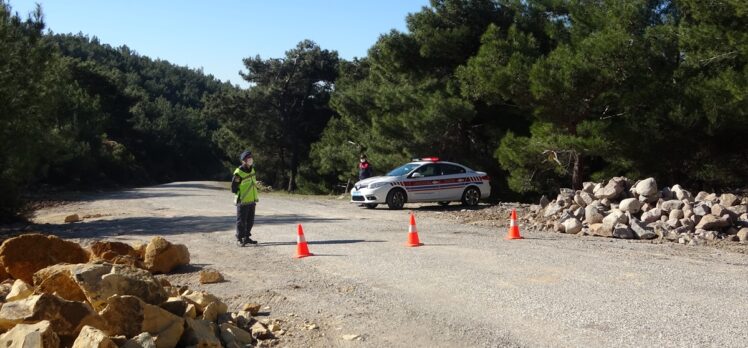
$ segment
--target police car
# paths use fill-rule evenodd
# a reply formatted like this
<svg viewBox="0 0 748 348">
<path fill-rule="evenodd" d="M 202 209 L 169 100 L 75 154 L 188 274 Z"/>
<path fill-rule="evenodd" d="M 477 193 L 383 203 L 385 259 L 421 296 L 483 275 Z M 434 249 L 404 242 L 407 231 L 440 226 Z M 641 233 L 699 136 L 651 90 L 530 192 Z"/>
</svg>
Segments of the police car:
<svg viewBox="0 0 748 348">
<path fill-rule="evenodd" d="M 481 198 L 487 198 L 490 194 L 490 187 L 489 178 L 486 173 L 473 170 L 465 166 L 456 163 L 441 161 L 437 158 L 429 157 L 414 160 L 392 170 L 384 176 L 372 177 L 355 183 L 351 193 L 351 202 L 364 205 L 368 208 L 374 208 L 379 204 L 387 204 L 390 209 L 401 209 L 405 203 L 426 202 L 437 202 L 442 205 L 447 205 L 452 201 L 460 201 L 467 206 L 476 206 Z"/>
</svg>

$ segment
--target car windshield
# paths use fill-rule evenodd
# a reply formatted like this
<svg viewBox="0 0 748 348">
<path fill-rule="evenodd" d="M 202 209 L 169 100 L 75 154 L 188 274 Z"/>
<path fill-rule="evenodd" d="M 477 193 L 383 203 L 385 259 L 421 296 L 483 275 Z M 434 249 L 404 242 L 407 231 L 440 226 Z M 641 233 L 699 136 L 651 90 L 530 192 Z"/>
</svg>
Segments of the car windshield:
<svg viewBox="0 0 748 348">
<path fill-rule="evenodd" d="M 413 163 L 409 163 L 404 165 L 403 165 L 394 169 L 388 173 L 387 172 L 387 176 L 401 176 L 405 175 L 410 172 L 417 167 L 421 165 L 419 164 Z"/>
</svg>

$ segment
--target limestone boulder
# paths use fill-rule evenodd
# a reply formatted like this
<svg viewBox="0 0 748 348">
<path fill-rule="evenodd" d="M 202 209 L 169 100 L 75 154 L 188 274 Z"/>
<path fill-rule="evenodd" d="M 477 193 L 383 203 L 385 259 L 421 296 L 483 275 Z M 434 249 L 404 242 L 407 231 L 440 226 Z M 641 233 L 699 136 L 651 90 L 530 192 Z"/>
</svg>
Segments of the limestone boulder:
<svg viewBox="0 0 748 348">
<path fill-rule="evenodd" d="M 161 304 L 160 307 L 168 311 L 173 314 L 181 317 L 184 316 L 187 310 L 188 303 L 184 300 L 178 297 L 170 297 L 167 301 Z"/>
<path fill-rule="evenodd" d="M 187 290 L 180 296 L 189 302 L 194 304 L 196 308 L 199 313 L 203 313 L 210 304 L 215 303 L 219 306 L 215 309 L 217 309 L 219 314 L 224 313 L 228 310 L 228 306 L 224 303 L 216 296 L 207 292 L 201 291 L 197 291 Z"/>
<path fill-rule="evenodd" d="M 253 337 L 259 339 L 269 339 L 274 338 L 274 336 L 272 332 L 263 324 L 259 322 L 255 322 L 251 327 L 250 330 Z"/>
<path fill-rule="evenodd" d="M 179 343 L 180 346 L 191 346 L 205 348 L 221 348 L 221 342 L 217 335 L 218 330 L 215 324 L 209 321 L 202 320 L 186 319 L 185 327 L 185 331 Z"/>
<path fill-rule="evenodd" d="M 659 208 L 654 208 L 642 214 L 641 219 L 644 223 L 648 224 L 654 222 L 659 221 L 663 213 L 661 209 Z"/>
<path fill-rule="evenodd" d="M 108 336 L 104 331 L 98 329 L 91 326 L 84 326 L 81 330 L 78 336 L 74 342 L 71 348 L 119 348 Z"/>
<path fill-rule="evenodd" d="M 9 293 L 6 296 L 6 301 L 14 301 L 23 299 L 28 297 L 33 294 L 33 288 L 27 283 L 22 280 L 18 279 L 14 281 L 14 282 Z"/>
<path fill-rule="evenodd" d="M 634 198 L 627 198 L 629 199 L 625 199 L 620 202 L 619 209 L 624 212 L 629 212 L 627 213 L 635 214 L 639 212 L 641 207 L 641 204 L 638 199 Z"/>
<path fill-rule="evenodd" d="M 737 216 L 748 213 L 748 205 L 742 204 L 738 205 L 736 205 L 729 207 L 725 208 L 733 214 Z"/>
<path fill-rule="evenodd" d="M 77 214 L 72 214 L 67 216 L 66 216 L 64 220 L 65 223 L 72 223 L 81 221 L 81 219 L 79 215 Z"/>
<path fill-rule="evenodd" d="M 144 257 L 144 263 L 146 268 L 153 273 L 168 273 L 178 266 L 189 264 L 190 258 L 189 252 L 186 246 L 181 244 L 173 244 L 161 237 L 154 237 L 147 246 Z"/>
<path fill-rule="evenodd" d="M 107 329 L 102 319 L 88 304 L 74 301 L 68 301 L 50 294 L 41 294 L 31 296 L 22 300 L 5 303 L 0 310 L 0 329 L 7 330 L 17 324 L 26 323 L 34 323 L 43 320 L 49 320 L 53 331 L 62 338 L 69 338 L 72 342 L 84 326 L 89 325 L 101 329 Z"/>
<path fill-rule="evenodd" d="M 243 347 L 251 345 L 254 343 L 254 339 L 250 333 L 236 326 L 229 323 L 224 323 L 220 325 L 220 337 L 225 347 Z"/>
<path fill-rule="evenodd" d="M 737 233 L 738 240 L 743 243 L 744 243 L 748 242 L 748 228 L 741 228 Z"/>
<path fill-rule="evenodd" d="M 60 340 L 58 336 L 52 329 L 51 323 L 47 320 L 43 320 L 33 324 L 19 324 L 0 336 L 0 347 L 15 348 L 56 348 L 60 346 Z"/>
<path fill-rule="evenodd" d="M 719 201 L 722 206 L 726 207 L 730 207 L 740 202 L 737 196 L 733 194 L 729 193 L 725 193 L 720 196 Z"/>
<path fill-rule="evenodd" d="M 663 202 L 660 207 L 661 210 L 668 213 L 672 210 L 678 209 L 682 209 L 685 203 L 683 201 L 679 200 L 669 200 Z"/>
<path fill-rule="evenodd" d="M 127 337 L 133 337 L 143 332 L 147 332 L 156 337 L 155 342 L 157 348 L 176 346 L 184 331 L 184 319 L 169 312 L 159 307 L 144 302 L 137 297 L 126 295 L 124 296 L 113 296 L 108 299 L 105 307 L 101 312 L 101 317 L 106 321 L 110 328 L 110 334 L 117 335 L 123 335 Z"/>
<path fill-rule="evenodd" d="M 564 207 L 556 202 L 550 202 L 546 207 L 544 211 L 544 217 L 550 217 L 555 215 L 562 211 Z"/>
<path fill-rule="evenodd" d="M 92 261 L 103 261 L 114 264 L 123 264 L 138 268 L 145 268 L 140 252 L 136 250 L 128 244 L 120 242 L 102 241 L 98 241 L 90 245 L 91 255 Z"/>
<path fill-rule="evenodd" d="M 637 238 L 642 239 L 653 239 L 657 238 L 657 234 L 655 232 L 654 228 L 648 226 L 643 222 L 635 218 L 631 218 L 629 222 L 630 227 L 632 231 L 633 231 Z"/>
<path fill-rule="evenodd" d="M 78 284 L 73 277 L 73 270 L 79 265 L 65 264 L 59 264 L 44 268 L 34 273 L 33 277 L 35 288 L 38 293 L 42 293 L 55 294 L 64 299 L 72 301 L 86 301 L 86 297 Z"/>
<path fill-rule="evenodd" d="M 627 239 L 632 239 L 636 238 L 634 233 L 628 225 L 621 223 L 617 224 L 616 224 L 613 230 L 612 235 L 614 238 Z"/>
<path fill-rule="evenodd" d="M 589 227 L 589 231 L 590 235 L 604 237 L 612 237 L 612 232 L 613 232 L 612 228 L 606 228 L 603 223 L 594 223 L 596 224 L 591 224 Z"/>
<path fill-rule="evenodd" d="M 718 217 L 711 214 L 702 217 L 698 224 L 696 226 L 697 229 L 701 229 L 708 230 L 717 231 L 729 226 L 730 224 L 729 220 L 725 217 Z"/>
<path fill-rule="evenodd" d="M 564 226 L 564 232 L 568 234 L 575 234 L 581 231 L 583 226 L 582 225 L 581 221 L 575 218 L 571 218 L 566 220 L 562 223 Z"/>
<path fill-rule="evenodd" d="M 223 275 L 219 272 L 215 270 L 201 270 L 199 274 L 199 281 L 201 284 L 205 284 L 222 282 L 225 280 L 224 279 Z"/>
<path fill-rule="evenodd" d="M 655 195 L 658 191 L 657 184 L 654 178 L 651 177 L 638 182 L 635 186 L 635 190 L 637 194 L 647 197 Z"/>
<path fill-rule="evenodd" d="M 628 218 L 626 214 L 619 210 L 615 209 L 610 211 L 610 213 L 604 218 L 602 222 L 605 228 L 612 231 L 615 227 L 617 223 L 625 224 L 628 222 Z"/>
<path fill-rule="evenodd" d="M 26 234 L 6 240 L 0 247 L 0 262 L 4 265 L 6 270 L 13 278 L 22 280 L 30 284 L 33 283 L 33 274 L 37 271 L 51 265 L 62 263 L 84 263 L 89 260 L 89 256 L 88 252 L 76 243 L 63 240 L 55 236 L 49 236 L 33 233 L 35 234 Z"/>
<path fill-rule="evenodd" d="M 604 187 L 596 189 L 594 192 L 594 197 L 598 199 L 616 199 L 624 190 L 624 183 L 621 179 L 616 177 L 611 179 Z"/>
<path fill-rule="evenodd" d="M 76 267 L 73 275 L 75 280 L 92 306 L 99 311 L 105 307 L 109 297 L 115 295 L 130 295 L 138 297 L 147 303 L 155 305 L 159 305 L 168 298 L 164 289 L 155 277 L 148 271 L 124 265 L 98 264 L 87 264 Z"/>
</svg>

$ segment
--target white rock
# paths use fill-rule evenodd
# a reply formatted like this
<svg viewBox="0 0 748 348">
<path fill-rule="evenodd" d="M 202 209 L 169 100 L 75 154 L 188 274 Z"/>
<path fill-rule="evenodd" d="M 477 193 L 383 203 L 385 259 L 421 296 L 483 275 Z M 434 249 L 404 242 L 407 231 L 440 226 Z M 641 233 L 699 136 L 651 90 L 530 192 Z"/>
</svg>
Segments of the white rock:
<svg viewBox="0 0 748 348">
<path fill-rule="evenodd" d="M 621 201 L 619 207 L 620 211 L 628 212 L 634 214 L 639 212 L 641 207 L 640 202 L 635 198 L 628 198 Z"/>
<path fill-rule="evenodd" d="M 638 194 L 644 196 L 651 196 L 657 193 L 657 185 L 655 179 L 650 177 L 639 182 L 635 185 L 635 189 Z"/>
<path fill-rule="evenodd" d="M 578 220 L 575 218 L 570 218 L 563 222 L 565 233 L 570 234 L 575 234 L 581 231 L 582 229 L 582 223 Z"/>
</svg>

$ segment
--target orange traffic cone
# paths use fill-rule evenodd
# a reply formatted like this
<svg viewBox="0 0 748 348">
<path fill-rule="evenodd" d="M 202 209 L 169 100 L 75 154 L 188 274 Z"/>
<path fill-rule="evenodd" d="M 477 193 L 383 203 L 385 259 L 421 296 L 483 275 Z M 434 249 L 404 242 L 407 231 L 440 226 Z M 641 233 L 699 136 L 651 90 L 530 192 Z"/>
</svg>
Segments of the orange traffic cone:
<svg viewBox="0 0 748 348">
<path fill-rule="evenodd" d="M 297 249 L 296 253 L 295 258 L 301 258 L 309 256 L 313 256 L 313 254 L 309 252 L 308 246 L 304 236 L 302 225 L 298 223 L 297 245 Z"/>
<path fill-rule="evenodd" d="M 417 247 L 422 245 L 424 244 L 420 243 L 416 226 L 415 219 L 413 212 L 411 210 L 410 216 L 409 231 L 408 236 L 408 240 L 405 245 L 409 247 Z"/>
<path fill-rule="evenodd" d="M 508 233 L 508 234 L 505 238 L 506 240 L 517 239 L 523 239 L 523 238 L 520 234 L 519 228 L 517 225 L 516 220 L 517 218 L 516 213 L 516 209 L 513 209 L 511 215 L 510 223 L 510 227 Z"/>
</svg>

